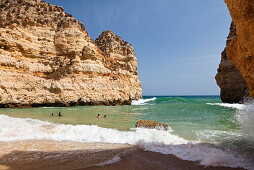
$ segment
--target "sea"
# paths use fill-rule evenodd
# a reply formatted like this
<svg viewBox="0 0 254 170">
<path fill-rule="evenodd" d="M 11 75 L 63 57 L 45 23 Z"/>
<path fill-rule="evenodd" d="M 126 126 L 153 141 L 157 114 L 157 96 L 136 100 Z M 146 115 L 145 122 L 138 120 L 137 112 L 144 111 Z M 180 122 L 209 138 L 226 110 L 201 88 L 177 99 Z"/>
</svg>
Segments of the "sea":
<svg viewBox="0 0 254 170">
<path fill-rule="evenodd" d="M 210 166 L 240 167 L 245 169 L 254 170 L 254 103 L 250 101 L 243 104 L 232 104 L 222 103 L 219 96 L 145 96 L 141 100 L 133 101 L 131 105 L 117 106 L 89 106 L 67 107 L 17 108 L 0 108 L 0 142 L 8 142 L 28 140 L 41 140 L 70 141 L 88 143 L 98 143 L 127 144 L 140 146 L 145 150 L 165 154 L 174 155 L 180 159 L 192 161 L 198 161 L 201 165 Z M 169 125 L 169 130 L 159 129 L 155 129 L 135 128 L 135 123 L 139 120 L 153 120 Z M 101 114 L 102 118 L 97 118 L 97 114 Z M 57 116 L 60 111 L 63 117 Z M 106 114 L 106 118 L 102 117 Z"/>
</svg>

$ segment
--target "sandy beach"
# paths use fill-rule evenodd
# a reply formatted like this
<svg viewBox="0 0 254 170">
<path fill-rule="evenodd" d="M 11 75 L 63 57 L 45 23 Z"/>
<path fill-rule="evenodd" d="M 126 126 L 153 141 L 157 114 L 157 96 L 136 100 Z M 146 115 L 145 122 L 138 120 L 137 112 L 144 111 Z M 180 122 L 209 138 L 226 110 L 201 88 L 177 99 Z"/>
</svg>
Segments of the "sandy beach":
<svg viewBox="0 0 254 170">
<path fill-rule="evenodd" d="M 186 161 L 179 159 L 174 156 L 170 155 L 164 155 L 159 153 L 151 152 L 147 151 L 137 150 L 130 154 L 122 157 L 121 161 L 117 163 L 109 165 L 102 167 L 92 167 L 87 169 L 94 170 L 116 170 L 120 169 L 125 170 L 201 170 L 205 169 L 208 170 L 227 170 L 238 169 L 238 168 L 216 167 L 208 167 L 202 166 L 197 162 Z"/>
<path fill-rule="evenodd" d="M 4 142 L 0 142 L 0 170 L 31 170 L 35 169 L 40 170 L 44 169 L 53 170 L 63 169 L 76 170 L 86 169 L 97 170 L 114 170 L 121 169 L 125 170 L 160 169 L 164 170 L 169 169 L 175 170 L 186 169 L 199 170 L 203 169 L 214 170 L 222 170 L 231 169 L 233 168 L 217 167 L 206 167 L 202 166 L 197 162 L 184 161 L 170 155 L 165 155 L 158 153 L 144 151 L 140 148 L 134 146 L 123 144 L 92 143 L 84 143 L 65 141 L 61 141 L 37 140 L 39 141 L 31 140 L 26 141 Z"/>
<path fill-rule="evenodd" d="M 136 1 L 108 0 L 0 0 L 0 170 L 176 170 L 224 170 L 239 169 L 254 170 L 254 34 L 254 0 L 189 1 L 165 0 L 156 1 L 140 0 Z"/>
</svg>

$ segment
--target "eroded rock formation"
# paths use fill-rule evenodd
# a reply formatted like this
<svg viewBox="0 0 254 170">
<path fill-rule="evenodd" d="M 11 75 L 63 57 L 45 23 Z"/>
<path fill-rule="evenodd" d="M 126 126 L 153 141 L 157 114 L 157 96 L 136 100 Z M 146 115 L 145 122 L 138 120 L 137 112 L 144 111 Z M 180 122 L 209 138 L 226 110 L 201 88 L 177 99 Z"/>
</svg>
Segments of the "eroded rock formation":
<svg viewBox="0 0 254 170">
<path fill-rule="evenodd" d="M 221 62 L 218 69 L 218 72 L 215 78 L 218 85 L 221 89 L 220 96 L 221 96 L 221 100 L 226 103 L 238 103 L 243 101 L 245 97 L 247 97 L 249 94 L 248 88 L 247 84 L 245 80 L 238 69 L 235 66 L 232 61 L 228 59 L 228 56 L 226 50 L 228 48 L 228 44 L 235 38 L 237 37 L 236 30 L 236 28 L 233 22 L 232 22 L 230 27 L 230 31 L 229 35 L 227 39 L 227 46 L 221 55 Z"/>
<path fill-rule="evenodd" d="M 95 42 L 91 39 L 82 23 L 81 23 L 69 14 L 65 13 L 62 7 L 54 6 L 39 0 L 1 0 L 0 5 L 0 107 L 7 107 L 38 106 L 49 106 L 54 105 L 58 106 L 87 105 L 103 104 L 107 105 L 130 104 L 131 100 L 142 98 L 142 93 L 141 84 L 138 78 L 137 67 L 137 60 L 132 46 L 110 31 L 103 32 Z"/>
<path fill-rule="evenodd" d="M 157 129 L 161 129 L 168 130 L 168 125 L 160 123 L 155 121 L 147 120 L 139 120 L 138 122 L 137 120 L 135 127 L 138 128 L 142 128 Z"/>
<path fill-rule="evenodd" d="M 231 15 L 233 21 L 236 27 L 236 32 L 237 36 L 235 37 L 229 42 L 227 44 L 226 52 L 229 60 L 231 60 L 235 66 L 240 72 L 247 84 L 249 91 L 250 96 L 253 98 L 254 96 L 254 0 L 225 0 Z"/>
</svg>

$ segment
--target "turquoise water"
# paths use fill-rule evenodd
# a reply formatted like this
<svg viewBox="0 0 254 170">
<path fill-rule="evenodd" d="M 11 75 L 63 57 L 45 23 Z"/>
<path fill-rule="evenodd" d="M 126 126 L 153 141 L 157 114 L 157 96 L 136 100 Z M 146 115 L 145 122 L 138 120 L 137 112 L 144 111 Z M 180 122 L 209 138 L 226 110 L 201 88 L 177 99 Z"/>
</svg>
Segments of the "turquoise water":
<svg viewBox="0 0 254 170">
<path fill-rule="evenodd" d="M 241 125 L 236 120 L 233 108 L 224 108 L 226 107 L 208 105 L 207 103 L 221 103 L 219 96 L 197 96 L 175 97 L 158 97 L 158 95 L 154 101 L 145 102 L 137 105 L 125 106 L 91 106 L 75 107 L 63 108 L 59 107 L 51 108 L 40 108 L 18 109 L 0 109 L 0 114 L 4 114 L 12 117 L 23 118 L 30 118 L 57 123 L 65 124 L 80 125 L 84 124 L 89 125 L 97 125 L 101 127 L 112 128 L 120 130 L 128 130 L 135 127 L 135 123 L 139 120 L 155 120 L 169 125 L 173 129 L 175 133 L 189 140 L 199 140 L 208 141 L 214 139 L 206 139 L 198 134 L 203 131 L 220 131 L 237 132 L 240 128 Z M 96 114 L 107 115 L 107 118 L 97 119 Z M 144 100 L 155 97 L 153 96 L 144 96 Z M 58 112 L 62 113 L 64 117 L 58 117 Z M 50 115 L 54 112 L 54 116 Z"/>
<path fill-rule="evenodd" d="M 247 168 L 251 170 L 250 166 L 254 165 L 254 160 L 253 156 L 254 150 L 254 108 L 252 104 L 222 104 L 219 96 L 144 96 L 143 100 L 134 101 L 132 105 L 126 106 L 89 106 L 62 108 L 58 107 L 48 108 L 11 109 L 0 109 L 0 115 L 6 115 L 15 118 L 30 118 L 61 125 L 63 124 L 70 125 L 75 125 L 72 127 L 85 131 L 91 127 L 82 127 L 78 125 L 95 125 L 99 127 L 110 129 L 116 129 L 115 133 L 120 135 L 115 141 L 121 143 L 120 137 L 122 135 L 125 136 L 128 131 L 132 132 L 136 122 L 139 120 L 152 120 L 164 123 L 170 126 L 172 130 L 168 133 L 173 138 L 178 137 L 172 142 L 176 145 L 184 140 L 194 143 L 200 142 L 212 144 L 220 148 L 224 151 L 226 150 L 239 155 L 244 159 L 246 158 L 251 165 Z M 99 129 L 97 127 L 95 135 L 103 131 L 102 136 L 97 140 L 93 139 L 92 141 L 109 141 L 111 130 Z M 170 137 L 165 137 L 166 134 L 157 132 L 158 136 L 151 136 L 150 141 L 160 141 L 159 138 L 166 138 L 162 141 L 171 141 Z M 101 118 L 97 119 L 96 114 L 107 115 L 107 119 Z M 146 137 L 139 139 L 128 139 L 127 142 L 132 143 L 133 141 L 146 139 Z M 71 132 L 74 137 L 81 136 L 80 132 Z M 57 116 L 58 112 L 62 112 L 63 117 Z M 144 132 L 150 135 L 154 132 Z M 87 141 L 86 136 L 81 139 Z M 103 136 L 107 132 L 109 136 Z M 2 122 L 7 118 L 3 117 Z M 33 132 L 37 134 L 42 132 Z M 50 115 L 54 112 L 54 116 Z M 0 122 L 1 127 L 1 119 Z M 1 129 L 0 132 L 1 137 Z"/>
</svg>

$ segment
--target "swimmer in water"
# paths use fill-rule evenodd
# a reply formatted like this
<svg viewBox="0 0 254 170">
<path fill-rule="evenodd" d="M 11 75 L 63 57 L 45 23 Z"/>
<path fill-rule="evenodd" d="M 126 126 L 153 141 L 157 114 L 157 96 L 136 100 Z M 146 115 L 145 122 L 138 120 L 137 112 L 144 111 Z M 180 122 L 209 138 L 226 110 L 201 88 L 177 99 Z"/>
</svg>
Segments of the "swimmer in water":
<svg viewBox="0 0 254 170">
<path fill-rule="evenodd" d="M 99 115 L 98 113 L 97 118 L 100 118 L 100 114 Z"/>
<path fill-rule="evenodd" d="M 104 115 L 104 118 L 106 118 L 106 115 Z"/>
<path fill-rule="evenodd" d="M 54 116 L 53 112 L 52 115 L 53 116 Z"/>
<path fill-rule="evenodd" d="M 60 111 L 59 113 L 59 117 L 62 117 L 62 113 Z"/>
</svg>

